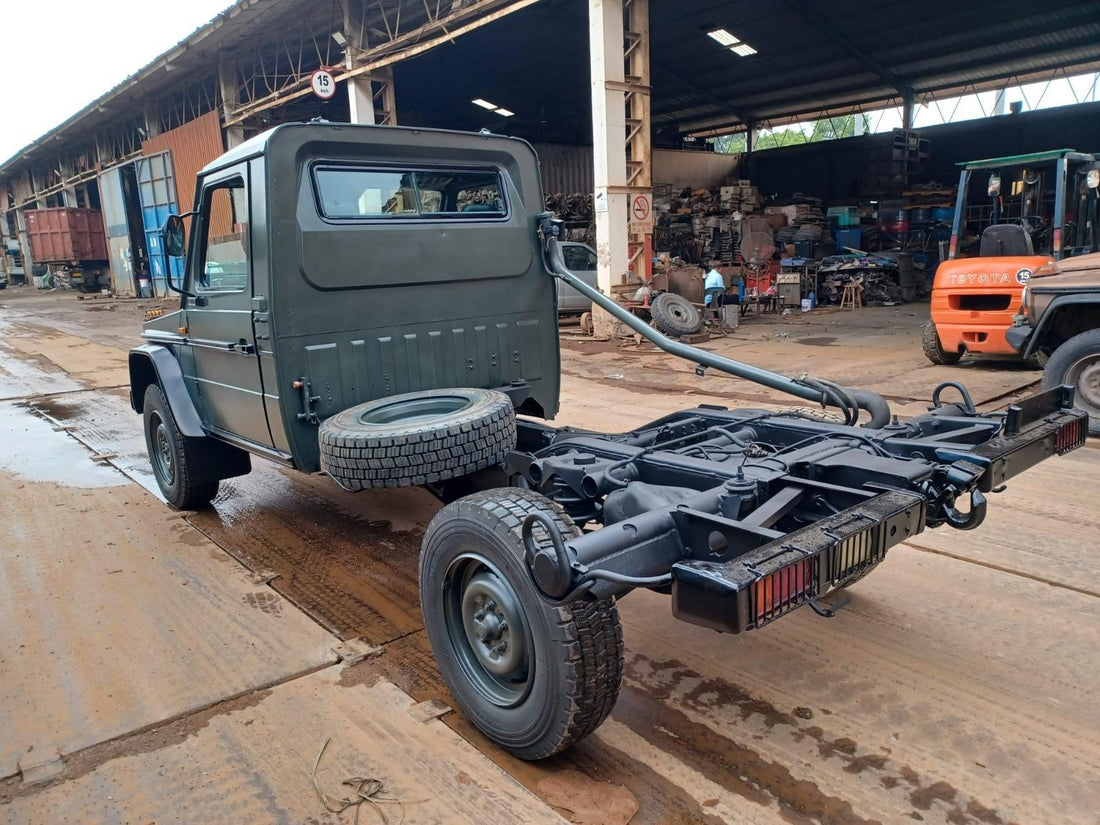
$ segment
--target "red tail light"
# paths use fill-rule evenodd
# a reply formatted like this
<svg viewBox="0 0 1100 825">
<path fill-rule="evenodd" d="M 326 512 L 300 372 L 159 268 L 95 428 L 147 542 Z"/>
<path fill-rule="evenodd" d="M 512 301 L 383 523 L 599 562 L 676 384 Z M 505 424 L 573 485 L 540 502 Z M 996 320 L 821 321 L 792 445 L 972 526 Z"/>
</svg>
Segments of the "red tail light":
<svg viewBox="0 0 1100 825">
<path fill-rule="evenodd" d="M 811 595 L 816 584 L 815 565 L 817 556 L 800 559 L 756 581 L 753 588 L 755 618 L 757 623 L 776 617 L 788 609 L 801 603 L 805 597 Z"/>
<path fill-rule="evenodd" d="M 1060 425 L 1057 431 L 1055 441 L 1055 449 L 1059 456 L 1084 445 L 1087 437 L 1088 429 L 1088 417 L 1081 417 Z"/>
</svg>

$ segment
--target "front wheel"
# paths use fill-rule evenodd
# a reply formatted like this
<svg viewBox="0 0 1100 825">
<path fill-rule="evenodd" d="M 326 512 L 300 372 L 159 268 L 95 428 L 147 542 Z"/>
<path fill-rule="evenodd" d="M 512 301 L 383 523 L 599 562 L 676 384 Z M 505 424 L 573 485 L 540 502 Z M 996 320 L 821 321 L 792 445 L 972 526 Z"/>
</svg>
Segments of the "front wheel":
<svg viewBox="0 0 1100 825">
<path fill-rule="evenodd" d="M 506 488 L 477 493 L 446 506 L 430 523 L 424 539 L 419 568 L 420 591 L 426 631 L 442 676 L 457 704 L 485 735 L 521 759 L 539 760 L 566 749 L 595 730 L 609 714 L 617 698 L 622 679 L 623 643 L 617 608 L 612 601 L 579 601 L 559 608 L 548 605 L 537 592 L 523 560 L 522 524 L 533 513 L 549 517 L 567 539 L 581 533 L 560 508 L 534 491 Z M 538 546 L 550 546 L 549 535 L 537 524 L 531 534 Z"/>
<path fill-rule="evenodd" d="M 1100 328 L 1078 334 L 1066 341 L 1052 353 L 1044 369 L 1042 385 L 1045 390 L 1065 384 L 1075 387 L 1075 407 L 1089 414 L 1089 435 L 1100 436 Z"/>
<path fill-rule="evenodd" d="M 144 398 L 144 427 L 148 454 L 159 487 L 166 500 L 175 508 L 183 510 L 196 509 L 208 505 L 217 494 L 219 484 L 218 480 L 197 483 L 193 480 L 191 470 L 201 459 L 197 452 L 202 448 L 187 442 L 177 428 L 162 390 L 158 385 L 152 384 L 147 388 Z"/>
<path fill-rule="evenodd" d="M 929 320 L 922 331 L 922 344 L 925 355 L 933 364 L 942 365 L 953 365 L 961 359 L 961 353 L 946 350 L 942 347 L 934 321 Z"/>
</svg>

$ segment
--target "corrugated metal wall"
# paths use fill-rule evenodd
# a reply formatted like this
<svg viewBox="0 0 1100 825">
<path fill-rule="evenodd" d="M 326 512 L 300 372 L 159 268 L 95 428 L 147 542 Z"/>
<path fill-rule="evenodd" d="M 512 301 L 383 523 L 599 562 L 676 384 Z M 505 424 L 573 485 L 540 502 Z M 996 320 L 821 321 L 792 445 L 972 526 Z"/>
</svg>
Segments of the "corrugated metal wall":
<svg viewBox="0 0 1100 825">
<path fill-rule="evenodd" d="M 658 184 L 665 183 L 680 187 L 688 186 L 693 188 L 710 187 L 721 184 L 726 178 L 737 178 L 739 155 L 694 151 L 671 150 L 653 150 L 653 181 Z M 541 166 L 543 189 L 548 194 L 590 193 L 594 190 L 593 147 L 555 144 L 534 144 Z"/>
<path fill-rule="evenodd" d="M 132 261 L 133 255 L 130 241 L 125 202 L 120 177 L 120 167 L 114 167 L 101 173 L 98 179 L 100 196 L 107 239 L 112 278 L 112 289 L 117 296 L 132 296 L 136 294 Z"/>
<path fill-rule="evenodd" d="M 709 188 L 720 185 L 728 179 L 739 177 L 738 171 L 740 155 L 693 150 L 653 150 L 653 183 L 658 184 L 670 184 L 677 188 L 689 187 L 694 188 Z"/>
<path fill-rule="evenodd" d="M 211 161 L 221 155 L 224 150 L 218 112 L 212 111 L 177 128 L 146 140 L 142 145 L 142 153 L 146 156 L 152 156 L 170 150 L 177 194 L 177 205 L 181 211 L 191 210 L 194 199 L 194 182 L 196 174 Z"/>
<path fill-rule="evenodd" d="M 544 192 L 548 194 L 563 194 L 588 193 L 594 191 L 593 151 L 591 146 L 575 146 L 556 144 L 535 144 L 534 147 L 539 157 Z"/>
</svg>

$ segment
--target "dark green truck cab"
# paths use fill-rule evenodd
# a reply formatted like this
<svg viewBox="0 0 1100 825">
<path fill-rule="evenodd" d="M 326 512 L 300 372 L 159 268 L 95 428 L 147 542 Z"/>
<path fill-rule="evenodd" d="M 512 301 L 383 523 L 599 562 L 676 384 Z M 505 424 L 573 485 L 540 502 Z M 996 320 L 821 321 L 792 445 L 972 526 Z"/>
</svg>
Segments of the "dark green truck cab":
<svg viewBox="0 0 1100 825">
<path fill-rule="evenodd" d="M 317 424 L 336 413 L 372 399 L 446 387 L 503 388 L 521 412 L 551 418 L 558 408 L 559 374 L 555 284 L 543 267 L 536 223 L 543 206 L 536 156 L 527 142 L 500 136 L 317 123 L 280 126 L 237 147 L 203 169 L 198 178 L 179 310 L 145 323 L 144 345 L 130 353 L 133 407 L 143 413 L 147 388 L 159 385 L 184 436 L 213 445 L 221 461 L 203 463 L 204 496 L 221 465 L 230 476 L 247 467 L 226 446 L 260 454 L 306 472 L 321 469 Z M 172 504 L 189 507 L 202 503 L 192 496 Z"/>
</svg>

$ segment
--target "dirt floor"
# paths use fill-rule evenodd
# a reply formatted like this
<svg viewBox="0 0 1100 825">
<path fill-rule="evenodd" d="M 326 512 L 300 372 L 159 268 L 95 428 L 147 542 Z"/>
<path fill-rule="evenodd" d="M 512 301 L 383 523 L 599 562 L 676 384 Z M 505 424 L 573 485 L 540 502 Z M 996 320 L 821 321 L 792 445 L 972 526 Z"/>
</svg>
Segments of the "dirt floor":
<svg viewBox="0 0 1100 825">
<path fill-rule="evenodd" d="M 349 495 L 322 477 L 294 474 L 257 458 L 251 475 L 224 483 L 213 509 L 175 514 L 160 501 L 148 469 L 139 418 L 128 409 L 125 357 L 152 302 L 97 300 L 11 288 L 0 297 L 0 494 L 6 523 L 0 542 L 0 822 L 353 822 L 356 811 L 338 802 L 366 787 L 359 821 L 453 822 L 716 823 L 1094 823 L 1100 806 L 1100 593 L 1095 516 L 1100 498 L 1100 451 L 1096 444 L 1031 470 L 991 500 L 989 520 L 975 533 L 929 531 L 893 550 L 879 571 L 851 589 L 852 602 L 830 621 L 803 610 L 759 632 L 731 638 L 674 621 L 666 597 L 640 591 L 620 601 L 627 646 L 627 678 L 614 714 L 587 742 L 542 764 L 520 763 L 484 740 L 450 704 L 422 630 L 415 581 L 421 532 L 439 505 L 421 489 Z M 789 374 L 805 372 L 880 391 L 904 415 L 923 411 L 934 384 L 963 379 L 983 408 L 996 408 L 1034 388 L 1040 375 L 1009 362 L 967 362 L 953 369 L 928 365 L 918 343 L 927 308 L 906 306 L 755 319 L 705 347 Z M 691 368 L 644 345 L 586 340 L 565 329 L 561 423 L 618 431 L 694 404 L 792 406 L 778 394 L 721 375 L 696 376 Z M 379 779 L 381 786 L 340 784 L 353 777 Z"/>
</svg>

